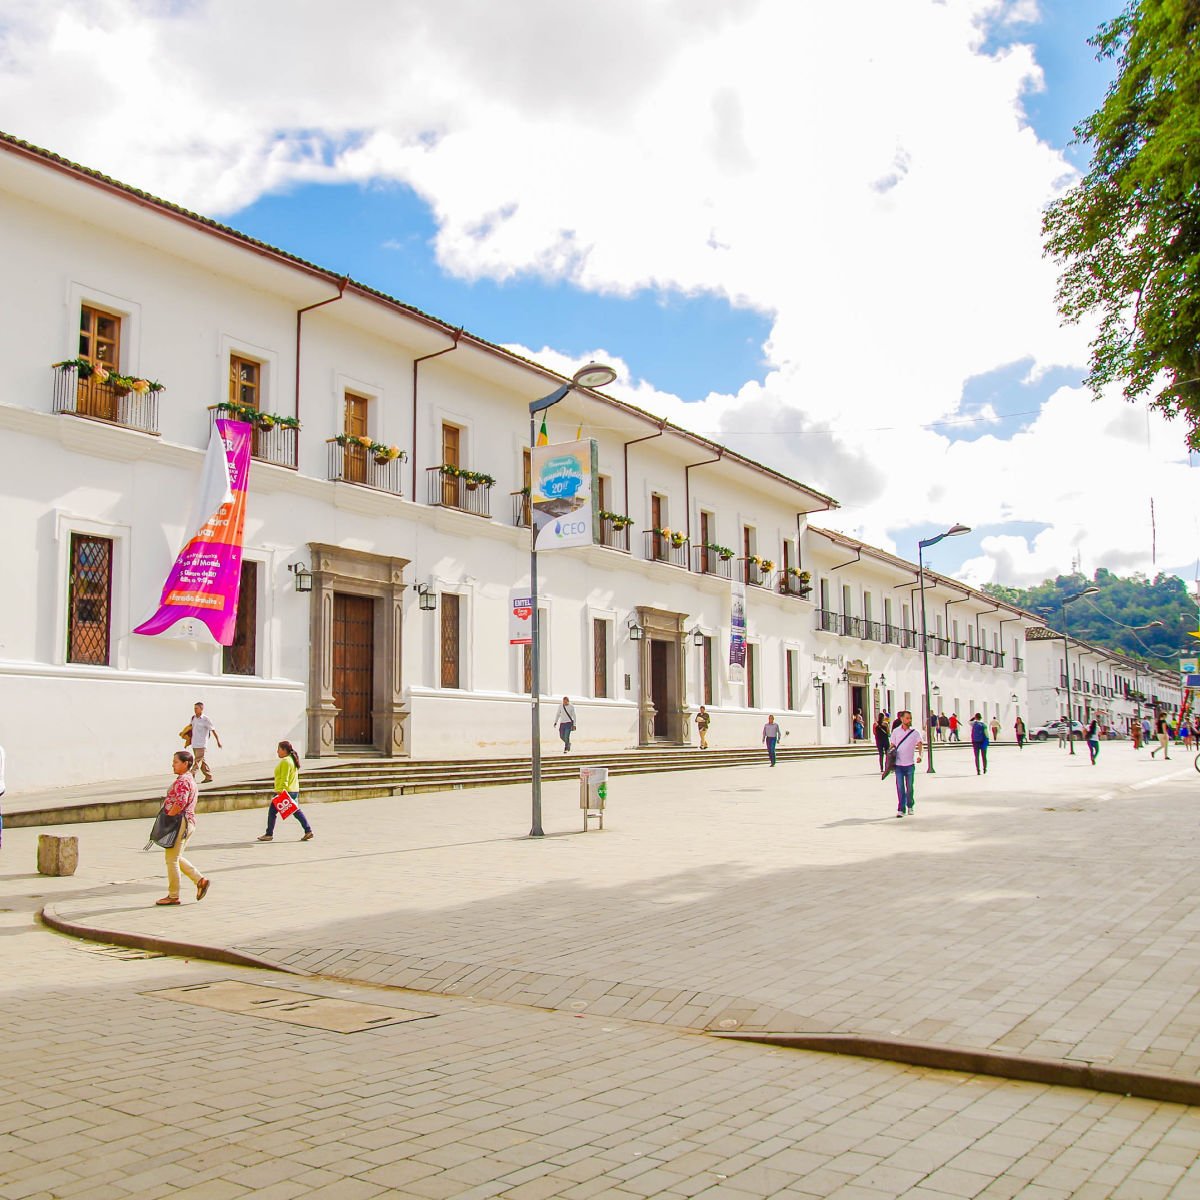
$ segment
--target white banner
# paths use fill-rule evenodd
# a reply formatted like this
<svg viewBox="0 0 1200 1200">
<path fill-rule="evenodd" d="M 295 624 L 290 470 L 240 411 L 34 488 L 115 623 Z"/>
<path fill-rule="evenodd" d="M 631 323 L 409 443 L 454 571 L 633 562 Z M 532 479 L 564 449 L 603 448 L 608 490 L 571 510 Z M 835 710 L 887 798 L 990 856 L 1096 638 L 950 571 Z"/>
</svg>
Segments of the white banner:
<svg viewBox="0 0 1200 1200">
<path fill-rule="evenodd" d="M 526 588 L 525 590 L 515 590 L 510 594 L 509 645 L 532 645 L 532 629 L 533 599 Z"/>
<path fill-rule="evenodd" d="M 597 490 L 595 484 L 597 469 L 596 442 L 588 440 L 533 447 L 531 454 L 531 492 L 530 497 L 535 547 L 538 552 L 593 544 L 596 539 L 597 519 Z"/>
</svg>

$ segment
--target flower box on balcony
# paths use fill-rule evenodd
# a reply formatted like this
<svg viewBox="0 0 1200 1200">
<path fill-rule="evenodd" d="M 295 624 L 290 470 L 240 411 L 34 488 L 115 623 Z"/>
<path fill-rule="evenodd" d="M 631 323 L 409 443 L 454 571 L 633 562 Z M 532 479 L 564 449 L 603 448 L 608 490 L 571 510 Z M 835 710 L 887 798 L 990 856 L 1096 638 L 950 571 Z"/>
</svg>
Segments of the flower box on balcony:
<svg viewBox="0 0 1200 1200">
<path fill-rule="evenodd" d="M 158 435 L 158 395 L 166 389 L 159 381 L 121 375 L 80 357 L 52 364 L 55 374 L 53 401 L 53 411 L 91 418 L 146 433 Z"/>
<path fill-rule="evenodd" d="M 297 466 L 297 439 L 301 424 L 297 417 L 264 412 L 250 406 L 230 401 L 223 401 L 209 407 L 213 419 L 229 419 L 247 422 L 252 426 L 251 455 L 252 459 L 295 470 Z"/>
<path fill-rule="evenodd" d="M 446 464 L 427 469 L 427 498 L 430 505 L 455 509 L 476 515 L 490 518 L 490 491 L 496 482 L 493 476 Z"/>
</svg>

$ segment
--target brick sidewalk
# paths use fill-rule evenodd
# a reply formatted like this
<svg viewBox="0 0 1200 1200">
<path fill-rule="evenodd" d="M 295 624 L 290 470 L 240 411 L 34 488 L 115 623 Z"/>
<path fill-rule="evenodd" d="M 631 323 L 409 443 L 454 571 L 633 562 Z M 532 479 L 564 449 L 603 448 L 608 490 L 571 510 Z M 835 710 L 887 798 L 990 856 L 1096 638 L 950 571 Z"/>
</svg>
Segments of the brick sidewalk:
<svg viewBox="0 0 1200 1200">
<path fill-rule="evenodd" d="M 546 788 L 546 828 L 561 835 L 528 841 L 528 789 L 510 788 L 313 807 L 316 842 L 258 845 L 259 818 L 249 813 L 205 816 L 191 855 L 215 881 L 206 904 L 162 911 L 149 904 L 162 890 L 155 863 L 128 856 L 118 874 L 149 875 L 103 897 L 56 902 L 55 913 L 85 925 L 226 946 L 310 972 L 402 987 L 695 1028 L 873 1034 L 1194 1076 L 1200 1073 L 1200 954 L 1194 898 L 1196 773 L 1146 759 L 1120 743 L 1107 748 L 1097 769 L 1048 745 L 994 755 L 991 775 L 977 779 L 966 760 L 943 756 L 937 776 L 918 775 L 916 817 L 894 820 L 893 791 L 855 762 L 619 779 L 605 832 L 581 835 L 571 786 Z M 139 843 L 140 823 L 120 823 L 82 833 L 85 856 Z"/>
</svg>

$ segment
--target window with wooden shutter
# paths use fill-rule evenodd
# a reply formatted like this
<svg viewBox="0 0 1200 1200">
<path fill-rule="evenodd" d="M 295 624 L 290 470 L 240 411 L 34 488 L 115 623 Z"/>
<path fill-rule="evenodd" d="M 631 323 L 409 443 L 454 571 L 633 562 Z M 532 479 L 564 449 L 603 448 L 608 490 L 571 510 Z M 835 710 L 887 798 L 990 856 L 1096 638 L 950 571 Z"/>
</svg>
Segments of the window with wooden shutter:
<svg viewBox="0 0 1200 1200">
<path fill-rule="evenodd" d="M 120 372 L 121 317 L 86 305 L 81 307 L 79 346 L 79 356 L 93 365 L 115 373 Z M 79 380 L 76 409 L 81 414 L 112 421 L 118 418 L 119 398 L 112 386 L 101 382 L 94 376 Z"/>
<path fill-rule="evenodd" d="M 110 539 L 72 533 L 69 590 L 67 656 L 69 662 L 96 665 L 109 665 L 113 544 Z"/>
<path fill-rule="evenodd" d="M 346 391 L 344 399 L 343 433 L 350 437 L 368 437 L 368 411 L 369 401 L 367 397 Z M 347 444 L 343 449 L 343 473 L 346 481 L 361 484 L 367 481 L 367 448 L 361 445 Z"/>
</svg>

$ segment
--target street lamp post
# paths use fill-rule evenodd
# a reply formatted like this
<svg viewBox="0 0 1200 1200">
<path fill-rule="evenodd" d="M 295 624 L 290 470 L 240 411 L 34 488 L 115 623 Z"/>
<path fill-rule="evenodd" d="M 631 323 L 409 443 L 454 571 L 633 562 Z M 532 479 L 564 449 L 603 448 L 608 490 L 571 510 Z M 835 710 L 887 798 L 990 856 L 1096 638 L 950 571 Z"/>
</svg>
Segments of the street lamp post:
<svg viewBox="0 0 1200 1200">
<path fill-rule="evenodd" d="M 931 704 L 928 655 L 927 620 L 925 598 L 925 577 L 923 561 L 923 551 L 947 537 L 970 533 L 970 528 L 960 524 L 955 524 L 948 530 L 932 538 L 919 540 L 918 545 L 921 621 L 925 716 L 925 727 L 928 734 L 931 715 Z M 927 773 L 935 773 L 933 749 L 934 738 L 930 735 L 927 750 Z"/>
<path fill-rule="evenodd" d="M 531 749 L 532 817 L 530 837 L 542 837 L 541 783 L 540 708 L 540 622 L 536 540 L 538 531 L 533 516 L 531 498 L 530 523 L 530 581 L 532 600 L 531 627 Z M 546 396 L 529 404 L 531 461 L 536 442 L 536 414 L 547 410 L 562 400 L 576 387 L 589 388 L 603 387 L 616 379 L 616 372 L 609 366 L 592 362 L 577 371 L 570 381 Z"/>
<path fill-rule="evenodd" d="M 1069 659 L 1069 635 L 1067 625 L 1066 606 L 1084 597 L 1096 594 L 1101 590 L 1095 586 L 1089 586 L 1074 594 L 1062 598 L 1060 605 L 1063 628 L 1065 682 L 1067 704 L 1066 722 L 1067 726 L 1067 738 L 1070 755 L 1075 756 L 1071 687 L 1071 671 Z"/>
</svg>

